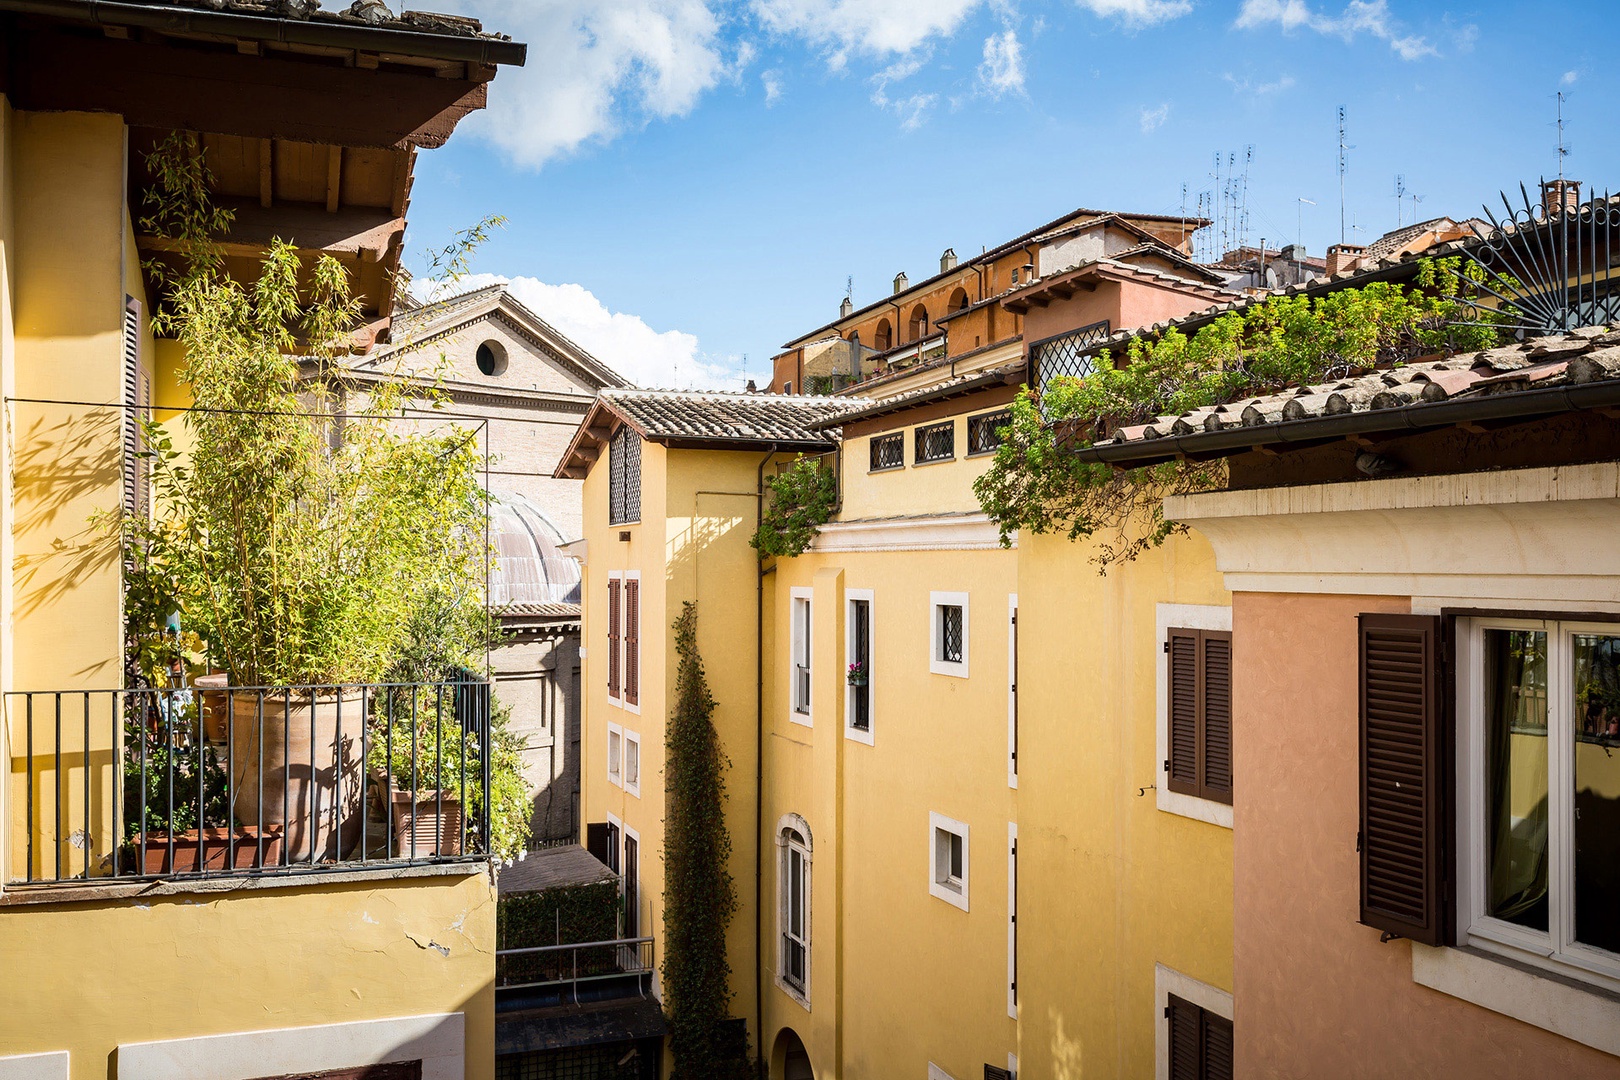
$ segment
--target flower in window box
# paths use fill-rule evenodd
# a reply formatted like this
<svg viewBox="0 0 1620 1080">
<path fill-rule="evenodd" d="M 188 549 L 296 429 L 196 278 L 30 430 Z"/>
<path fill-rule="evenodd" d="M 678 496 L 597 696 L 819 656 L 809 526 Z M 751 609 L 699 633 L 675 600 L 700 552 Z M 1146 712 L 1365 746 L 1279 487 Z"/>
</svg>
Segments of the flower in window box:
<svg viewBox="0 0 1620 1080">
<path fill-rule="evenodd" d="M 864 661 L 856 661 L 848 664 L 847 682 L 853 686 L 863 686 L 868 684 L 868 670 Z"/>
</svg>

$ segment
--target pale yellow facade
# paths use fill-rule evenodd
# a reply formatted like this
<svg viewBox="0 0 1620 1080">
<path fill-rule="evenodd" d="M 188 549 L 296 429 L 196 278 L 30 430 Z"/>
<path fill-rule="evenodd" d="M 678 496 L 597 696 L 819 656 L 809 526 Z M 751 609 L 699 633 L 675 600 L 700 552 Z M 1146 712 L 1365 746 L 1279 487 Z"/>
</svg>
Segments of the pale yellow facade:
<svg viewBox="0 0 1620 1080">
<path fill-rule="evenodd" d="M 613 819 L 640 834 L 640 888 L 659 940 L 662 729 L 675 679 L 670 623 L 684 598 L 698 601 L 701 649 L 718 707 L 715 720 L 730 758 L 728 813 L 741 906 L 728 939 L 734 1006 L 775 1077 L 799 1075 L 801 1046 L 817 1079 L 978 1078 L 987 1063 L 1031 1080 L 1156 1076 L 1164 1040 L 1159 1021 L 1165 987 L 1192 984 L 1231 1014 L 1233 910 L 1230 806 L 1161 807 L 1163 628 L 1185 617 L 1230 626 L 1230 601 L 1205 540 L 1184 535 L 1100 576 L 1090 542 L 1020 535 L 1005 549 L 971 492 L 990 455 L 967 455 L 967 418 L 1004 408 L 1008 390 L 845 427 L 838 512 L 803 556 L 760 562 L 748 547 L 760 468 L 782 460 L 758 449 L 716 452 L 643 443 L 640 523 L 607 524 L 607 452 L 586 477 L 585 822 Z M 642 692 L 638 716 L 606 698 L 606 578 L 632 570 L 642 574 Z M 809 850 L 808 965 L 803 992 L 783 978 L 784 847 L 789 828 Z M 870 729 L 850 725 L 850 601 L 871 605 Z M 941 819 L 966 834 L 963 894 L 947 900 L 937 888 L 933 830 Z M 941 599 L 965 606 L 966 670 L 937 670 L 933 622 Z M 640 798 L 607 779 L 609 723 L 640 736 Z M 955 458 L 916 465 L 915 428 L 954 423 Z M 794 691 L 795 628 L 810 603 L 809 708 Z M 905 443 L 904 468 L 869 472 L 869 438 L 899 431 Z M 753 642 L 760 642 L 762 702 L 755 732 Z M 760 813 L 753 827 L 754 746 L 760 747 Z M 760 939 L 754 942 L 753 876 L 759 858 Z"/>
<path fill-rule="evenodd" d="M 183 409 L 189 398 L 173 377 L 178 348 L 153 340 L 128 195 L 128 128 L 118 114 L 17 111 L 0 95 L 0 383 L 4 388 L 4 439 L 0 443 L 0 688 L 6 695 L 0 726 L 0 1000 L 0 1070 L 9 1076 L 138 1077 L 137 1047 L 158 1042 L 182 1054 L 210 1037 L 226 1038 L 263 1076 L 307 1071 L 313 1027 L 338 1047 L 364 1036 L 376 1043 L 365 1053 L 437 1054 L 435 1067 L 480 1080 L 494 1076 L 494 892 L 486 865 L 372 871 L 271 882 L 230 879 L 192 884 L 113 884 L 101 879 L 113 840 L 113 778 L 119 768 L 111 722 L 94 725 L 85 737 L 71 692 L 59 747 L 52 717 L 37 716 L 32 735 L 34 816 L 29 836 L 29 737 L 20 692 L 110 690 L 122 686 L 122 567 L 115 535 L 99 522 L 118 510 L 123 492 L 123 323 L 127 299 L 138 303 L 140 371 L 158 405 Z M 76 816 L 52 821 L 59 749 L 63 802 Z M 17 885 L 30 876 L 56 877 L 58 853 L 64 885 Z"/>
</svg>

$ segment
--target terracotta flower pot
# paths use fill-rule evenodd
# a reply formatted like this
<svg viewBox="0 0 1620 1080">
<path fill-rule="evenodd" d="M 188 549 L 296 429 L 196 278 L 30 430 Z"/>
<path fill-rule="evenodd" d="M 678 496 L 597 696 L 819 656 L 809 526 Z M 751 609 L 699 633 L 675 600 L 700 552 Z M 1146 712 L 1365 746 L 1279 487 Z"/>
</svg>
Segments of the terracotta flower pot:
<svg viewBox="0 0 1620 1080">
<path fill-rule="evenodd" d="M 335 694 L 264 694 L 262 698 L 254 691 L 231 694 L 231 769 L 234 817 L 245 826 L 283 826 L 289 862 L 331 861 L 347 857 L 359 841 L 362 819 L 363 780 L 361 765 L 361 694 L 358 690 Z"/>
<path fill-rule="evenodd" d="M 400 858 L 425 858 L 437 856 L 456 856 L 461 854 L 462 808 L 458 793 L 447 790 L 419 790 L 415 792 L 395 789 L 390 794 L 390 807 L 393 819 L 394 856 Z"/>
<path fill-rule="evenodd" d="M 263 861 L 259 857 L 261 833 L 251 828 L 226 829 L 214 827 L 199 831 L 194 829 L 173 834 L 171 851 L 171 833 L 153 832 L 146 834 L 143 873 L 150 875 L 274 867 L 282 862 L 281 828 L 266 828 L 263 832 Z M 135 857 L 140 858 L 140 842 L 138 838 L 134 845 Z"/>
<path fill-rule="evenodd" d="M 192 683 L 198 692 L 205 741 L 220 746 L 226 742 L 229 723 L 229 712 L 228 695 L 225 690 L 228 685 L 229 675 L 218 672 L 196 677 Z"/>
</svg>

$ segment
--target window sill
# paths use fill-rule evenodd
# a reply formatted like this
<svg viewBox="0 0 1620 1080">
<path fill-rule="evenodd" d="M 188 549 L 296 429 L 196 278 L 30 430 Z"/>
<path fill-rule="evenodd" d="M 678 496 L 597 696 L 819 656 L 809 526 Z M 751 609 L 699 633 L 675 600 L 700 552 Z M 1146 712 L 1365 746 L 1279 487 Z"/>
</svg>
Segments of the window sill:
<svg viewBox="0 0 1620 1080">
<path fill-rule="evenodd" d="M 924 467 L 924 466 L 945 464 L 953 462 L 958 459 L 954 456 L 946 458 L 942 458 L 914 461 L 913 467 Z"/>
<path fill-rule="evenodd" d="M 863 728 L 847 725 L 845 734 L 847 739 L 870 746 L 875 746 L 875 740 L 871 727 Z"/>
<path fill-rule="evenodd" d="M 931 882 L 930 887 L 931 895 L 959 908 L 965 912 L 970 910 L 968 899 L 964 892 L 959 889 L 937 882 Z"/>
<path fill-rule="evenodd" d="M 1161 770 L 1156 796 L 1157 810 L 1208 823 L 1229 830 L 1233 828 L 1233 808 L 1231 804 L 1171 791 L 1164 786 L 1166 778 Z"/>
<path fill-rule="evenodd" d="M 868 473 L 870 475 L 884 473 L 904 471 L 905 466 L 903 463 L 898 465 L 887 466 L 879 468 L 869 468 Z"/>
<path fill-rule="evenodd" d="M 791 711 L 788 716 L 790 723 L 800 726 L 809 727 L 813 728 L 814 724 L 811 714 L 795 711 Z"/>
<path fill-rule="evenodd" d="M 969 459 L 988 457 L 993 457 L 999 447 L 978 451 L 971 451 L 964 456 Z"/>
<path fill-rule="evenodd" d="M 1620 996 L 1550 972 L 1545 972 L 1473 947 L 1433 948 L 1413 942 L 1412 947 L 1412 978 L 1415 983 L 1526 1023 L 1611 1055 L 1620 1056 Z"/>
<path fill-rule="evenodd" d="M 930 664 L 930 673 L 964 679 L 969 678 L 968 665 L 964 662 L 955 662 L 932 660 Z"/>
<path fill-rule="evenodd" d="M 810 1000 L 805 994 L 794 987 L 778 974 L 774 979 L 775 985 L 787 996 L 804 1009 L 807 1013 L 812 1012 Z"/>
</svg>

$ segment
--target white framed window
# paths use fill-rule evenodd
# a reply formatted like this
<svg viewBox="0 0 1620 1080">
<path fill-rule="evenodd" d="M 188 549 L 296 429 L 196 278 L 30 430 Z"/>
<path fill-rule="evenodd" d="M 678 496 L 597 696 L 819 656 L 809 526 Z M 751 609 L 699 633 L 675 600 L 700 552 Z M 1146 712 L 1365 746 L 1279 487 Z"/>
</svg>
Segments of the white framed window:
<svg viewBox="0 0 1620 1080">
<path fill-rule="evenodd" d="M 1017 823 L 1008 822 L 1008 909 L 1007 942 L 1008 991 L 1007 1007 L 1009 1018 L 1017 1019 L 1018 953 L 1017 915 L 1018 907 L 1018 858 Z"/>
<path fill-rule="evenodd" d="M 810 1009 L 811 850 L 811 835 L 807 822 L 797 814 L 787 814 L 779 821 L 776 836 L 779 854 L 778 867 L 778 946 L 776 982 L 782 989 L 806 1008 Z"/>
<path fill-rule="evenodd" d="M 1018 595 L 1009 593 L 1008 604 L 1008 788 L 1017 789 L 1018 783 Z"/>
<path fill-rule="evenodd" d="M 1470 618 L 1457 620 L 1458 680 L 1458 923 L 1464 943 L 1620 993 L 1620 783 L 1620 622 L 1503 618 Z"/>
<path fill-rule="evenodd" d="M 807 725 L 812 724 L 812 667 L 813 591 L 809 588 L 795 587 L 790 590 L 790 661 L 789 670 L 791 707 L 789 718 L 796 723 Z"/>
<path fill-rule="evenodd" d="M 616 786 L 623 786 L 622 766 L 623 762 L 623 729 L 617 724 L 609 722 L 608 727 L 607 750 L 607 770 L 609 782 Z"/>
<path fill-rule="evenodd" d="M 640 797 L 640 751 L 641 747 L 639 734 L 626 730 L 623 734 L 623 787 L 631 795 Z"/>
<path fill-rule="evenodd" d="M 929 889 L 931 894 L 965 911 L 969 910 L 969 828 L 967 824 L 931 811 L 929 817 L 930 831 L 930 876 Z"/>
<path fill-rule="evenodd" d="M 846 589 L 846 608 L 846 737 L 870 745 L 874 745 L 873 729 L 875 681 L 873 643 L 875 639 L 873 617 L 874 595 L 871 589 Z"/>
<path fill-rule="evenodd" d="M 969 594 L 965 592 L 937 592 L 930 592 L 930 672 L 967 679 L 968 673 L 970 635 Z"/>
<path fill-rule="evenodd" d="M 621 854 L 622 850 L 623 822 L 612 813 L 605 814 L 607 826 L 606 848 L 608 868 L 616 874 L 621 873 Z"/>
<path fill-rule="evenodd" d="M 1164 764 L 1172 758 L 1170 742 L 1172 696 L 1169 676 L 1172 659 L 1166 651 L 1174 629 L 1187 629 L 1230 633 L 1232 629 L 1232 610 L 1230 606 L 1159 603 L 1156 607 L 1156 627 L 1154 664 L 1156 669 L 1156 708 L 1155 717 L 1156 747 L 1155 762 L 1161 764 L 1155 791 L 1157 809 L 1230 829 L 1233 825 L 1233 809 L 1230 801 L 1223 802 L 1173 790 Z"/>
<path fill-rule="evenodd" d="M 640 833 L 626 825 L 622 825 L 622 855 L 620 863 L 621 891 L 623 902 L 621 917 L 621 937 L 632 938 L 640 936 L 641 923 L 641 895 L 639 875 L 640 855 Z"/>
<path fill-rule="evenodd" d="M 1155 1080 L 1177 1080 L 1181 1077 L 1231 1076 L 1233 999 L 1231 994 L 1157 962 L 1155 968 Z"/>
</svg>

